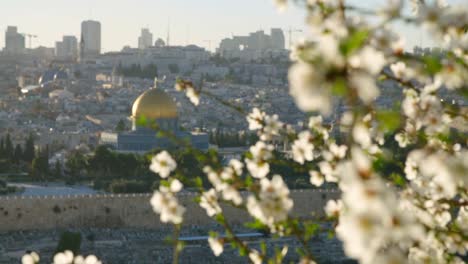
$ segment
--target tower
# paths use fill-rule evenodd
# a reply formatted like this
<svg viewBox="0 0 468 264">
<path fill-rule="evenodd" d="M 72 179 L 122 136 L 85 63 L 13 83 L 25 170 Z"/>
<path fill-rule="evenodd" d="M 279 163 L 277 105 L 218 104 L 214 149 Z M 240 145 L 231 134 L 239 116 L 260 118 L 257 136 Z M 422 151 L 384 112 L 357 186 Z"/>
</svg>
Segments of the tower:
<svg viewBox="0 0 468 264">
<path fill-rule="evenodd" d="M 94 57 L 100 54 L 101 50 L 101 24 L 97 21 L 88 20 L 82 22 L 81 27 L 82 40 L 84 40 L 84 57 Z"/>
<path fill-rule="evenodd" d="M 148 28 L 144 28 L 141 30 L 141 34 L 138 40 L 138 48 L 141 49 L 145 49 L 151 47 L 153 43 L 153 36 L 151 32 L 150 32 Z"/>
</svg>

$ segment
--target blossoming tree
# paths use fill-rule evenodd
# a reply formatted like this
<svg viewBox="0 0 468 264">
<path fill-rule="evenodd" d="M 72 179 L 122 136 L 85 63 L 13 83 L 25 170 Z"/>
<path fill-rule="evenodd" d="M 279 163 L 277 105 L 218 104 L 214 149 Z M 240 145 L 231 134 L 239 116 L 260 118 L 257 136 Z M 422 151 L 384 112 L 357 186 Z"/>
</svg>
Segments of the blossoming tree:
<svg viewBox="0 0 468 264">
<path fill-rule="evenodd" d="M 441 100 L 440 94 L 446 90 L 464 99 L 468 93 L 468 11 L 466 7 L 450 7 L 439 1 L 411 1 L 414 13 L 406 14 L 403 0 L 390 0 L 384 5 L 372 10 L 350 5 L 344 0 L 304 0 L 294 2 L 307 10 L 306 24 L 313 39 L 304 41 L 293 48 L 291 55 L 292 65 L 289 72 L 290 92 L 300 110 L 311 114 L 307 127 L 301 131 L 281 122 L 277 115 L 269 115 L 259 109 L 254 109 L 247 116 L 248 128 L 257 132 L 260 140 L 253 144 L 243 160 L 232 160 L 224 167 L 214 153 L 197 153 L 204 166 L 205 177 L 192 178 L 177 173 L 177 164 L 167 152 L 163 151 L 154 157 L 150 169 L 162 178 L 161 185 L 151 198 L 151 203 L 162 222 L 174 224 L 178 231 L 184 219 L 185 208 L 178 202 L 177 194 L 188 184 L 197 186 L 199 197 L 197 201 L 207 214 L 225 228 L 227 235 L 222 237 L 212 231 L 208 240 L 215 256 L 222 254 L 224 245 L 230 243 L 252 263 L 281 262 L 287 252 L 286 247 L 269 256 L 264 246 L 259 249 L 251 248 L 236 236 L 223 213 L 223 204 L 228 204 L 248 212 L 255 221 L 253 225 L 267 229 L 276 236 L 292 236 L 302 243 L 301 263 L 316 263 L 308 243 L 316 231 L 315 222 L 297 219 L 291 212 L 294 205 L 289 193 L 289 189 L 282 176 L 271 173 L 271 165 L 278 161 L 274 151 L 278 143 L 288 142 L 291 155 L 288 164 L 309 171 L 311 185 L 320 186 L 325 183 L 335 183 L 341 192 L 341 199 L 329 201 L 324 209 L 330 220 L 335 222 L 337 236 L 343 243 L 346 255 L 363 263 L 462 263 L 468 248 L 468 157 L 466 133 L 459 129 L 467 126 L 468 112 L 466 107 Z M 404 52 L 404 40 L 390 28 L 393 22 L 401 22 L 417 26 L 429 32 L 446 51 L 444 56 L 421 55 Z M 374 101 L 380 94 L 379 82 L 389 80 L 397 84 L 393 89 L 401 90 L 403 98 L 397 108 L 383 109 Z M 209 93 L 187 81 L 180 80 L 175 88 L 185 92 L 195 106 Z M 382 165 L 397 161 L 397 157 L 402 160 L 401 174 L 382 169 Z M 332 128 L 322 120 L 334 112 L 337 120 Z M 175 239 L 174 262 L 183 246 Z M 287 0 L 275 0 L 278 7 L 283 10 L 289 4 Z M 334 111 L 338 102 L 347 110 L 340 112 Z M 27 257 L 33 263 L 37 256 L 32 255 Z M 74 259 L 62 254 L 59 259 Z"/>
</svg>

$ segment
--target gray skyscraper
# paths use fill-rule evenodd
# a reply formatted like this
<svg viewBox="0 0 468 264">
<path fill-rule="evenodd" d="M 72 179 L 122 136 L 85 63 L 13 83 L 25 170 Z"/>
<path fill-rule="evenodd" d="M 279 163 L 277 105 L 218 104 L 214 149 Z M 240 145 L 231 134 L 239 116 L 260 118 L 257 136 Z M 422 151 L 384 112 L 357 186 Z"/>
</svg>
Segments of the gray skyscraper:
<svg viewBox="0 0 468 264">
<path fill-rule="evenodd" d="M 66 56 L 71 58 L 76 59 L 78 54 L 78 41 L 76 37 L 74 36 L 64 36 L 63 39 L 63 43 L 65 50 Z"/>
<path fill-rule="evenodd" d="M 25 49 L 25 38 L 22 34 L 18 33 L 18 30 L 16 26 L 8 26 L 7 30 L 5 34 L 5 52 L 11 54 L 19 54 L 24 53 Z"/>
<path fill-rule="evenodd" d="M 272 29 L 271 30 L 271 37 L 272 45 L 274 49 L 281 49 L 281 50 L 285 49 L 285 37 L 282 29 L 278 28 L 274 28 Z"/>
<path fill-rule="evenodd" d="M 153 42 L 153 36 L 151 32 L 147 28 L 143 28 L 141 31 L 141 35 L 138 40 L 138 48 L 141 49 L 145 49 L 152 46 Z"/>
<path fill-rule="evenodd" d="M 100 22 L 96 21 L 89 20 L 87 21 L 83 21 L 81 25 L 81 33 L 83 45 L 84 50 L 79 52 L 82 52 L 85 57 L 93 57 L 99 55 L 101 51 L 101 26 Z"/>
</svg>

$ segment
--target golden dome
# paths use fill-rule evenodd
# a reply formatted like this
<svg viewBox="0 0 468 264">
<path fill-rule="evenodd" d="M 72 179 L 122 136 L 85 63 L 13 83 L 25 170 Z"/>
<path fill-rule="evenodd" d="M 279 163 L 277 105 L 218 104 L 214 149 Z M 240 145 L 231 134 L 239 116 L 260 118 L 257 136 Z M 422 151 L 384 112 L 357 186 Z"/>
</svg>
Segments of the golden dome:
<svg viewBox="0 0 468 264">
<path fill-rule="evenodd" d="M 171 97 L 161 89 L 151 89 L 146 91 L 137 98 L 134 103 L 132 109 L 132 118 L 137 119 L 141 117 L 144 117 L 151 120 L 165 118 L 177 118 L 177 107 L 175 103 Z"/>
</svg>

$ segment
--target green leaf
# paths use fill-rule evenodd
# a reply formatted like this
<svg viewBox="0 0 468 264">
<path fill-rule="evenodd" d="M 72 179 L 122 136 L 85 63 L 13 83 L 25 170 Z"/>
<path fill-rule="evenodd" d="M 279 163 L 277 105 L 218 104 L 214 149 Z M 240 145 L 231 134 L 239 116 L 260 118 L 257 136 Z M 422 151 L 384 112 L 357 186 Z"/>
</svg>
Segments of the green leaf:
<svg viewBox="0 0 468 264">
<path fill-rule="evenodd" d="M 405 182 L 404 176 L 403 178 L 400 174 L 394 173 L 393 172 L 390 176 L 390 178 L 395 184 L 396 185 L 400 187 L 402 187 L 406 185 L 406 180 Z"/>
<path fill-rule="evenodd" d="M 360 30 L 355 32 L 341 43 L 340 46 L 340 51 L 344 56 L 348 56 L 358 49 L 361 48 L 367 39 L 369 34 L 368 30 Z"/>
<path fill-rule="evenodd" d="M 304 236 L 305 240 L 309 240 L 312 236 L 316 234 L 318 229 L 319 229 L 319 225 L 317 224 L 307 224 L 309 225 L 305 225 L 305 231 Z"/>
<path fill-rule="evenodd" d="M 247 176 L 245 180 L 245 184 L 247 188 L 248 188 L 253 185 L 253 178 L 249 176 Z"/>
<path fill-rule="evenodd" d="M 260 221 L 257 218 L 256 220 L 252 222 L 248 222 L 243 225 L 248 228 L 255 229 L 259 230 L 268 229 L 268 227 Z"/>
<path fill-rule="evenodd" d="M 429 74 L 435 74 L 442 70 L 443 65 L 441 63 L 436 57 L 431 56 L 427 56 L 423 58 L 424 64 L 425 62 L 426 69 Z"/>
<path fill-rule="evenodd" d="M 399 128 L 401 124 L 401 117 L 399 113 L 395 111 L 378 111 L 377 114 L 377 118 L 380 122 L 380 128 L 385 132 L 392 132 Z"/>
<path fill-rule="evenodd" d="M 170 185 L 169 181 L 163 180 L 161 180 L 160 183 L 161 186 L 168 187 L 169 189 Z"/>
<path fill-rule="evenodd" d="M 220 214 L 216 215 L 215 219 L 220 223 L 224 223 L 225 221 L 224 215 Z"/>
<path fill-rule="evenodd" d="M 264 254 L 266 254 L 267 248 L 265 241 L 262 241 L 260 244 L 261 253 Z"/>
<path fill-rule="evenodd" d="M 146 126 L 148 122 L 147 121 L 146 117 L 143 115 L 141 115 L 141 117 L 140 115 L 136 121 L 136 124 L 139 126 Z"/>
<path fill-rule="evenodd" d="M 201 176 L 200 178 L 199 176 L 194 179 L 194 184 L 195 186 L 200 188 L 203 187 L 203 179 L 202 181 Z"/>
<path fill-rule="evenodd" d="M 248 253 L 247 249 L 243 247 L 239 247 L 239 255 L 242 256 L 246 256 Z"/>
<path fill-rule="evenodd" d="M 332 88 L 332 92 L 333 94 L 338 96 L 342 96 L 346 95 L 347 91 L 346 82 L 343 78 L 338 78 L 333 84 Z"/>
</svg>

